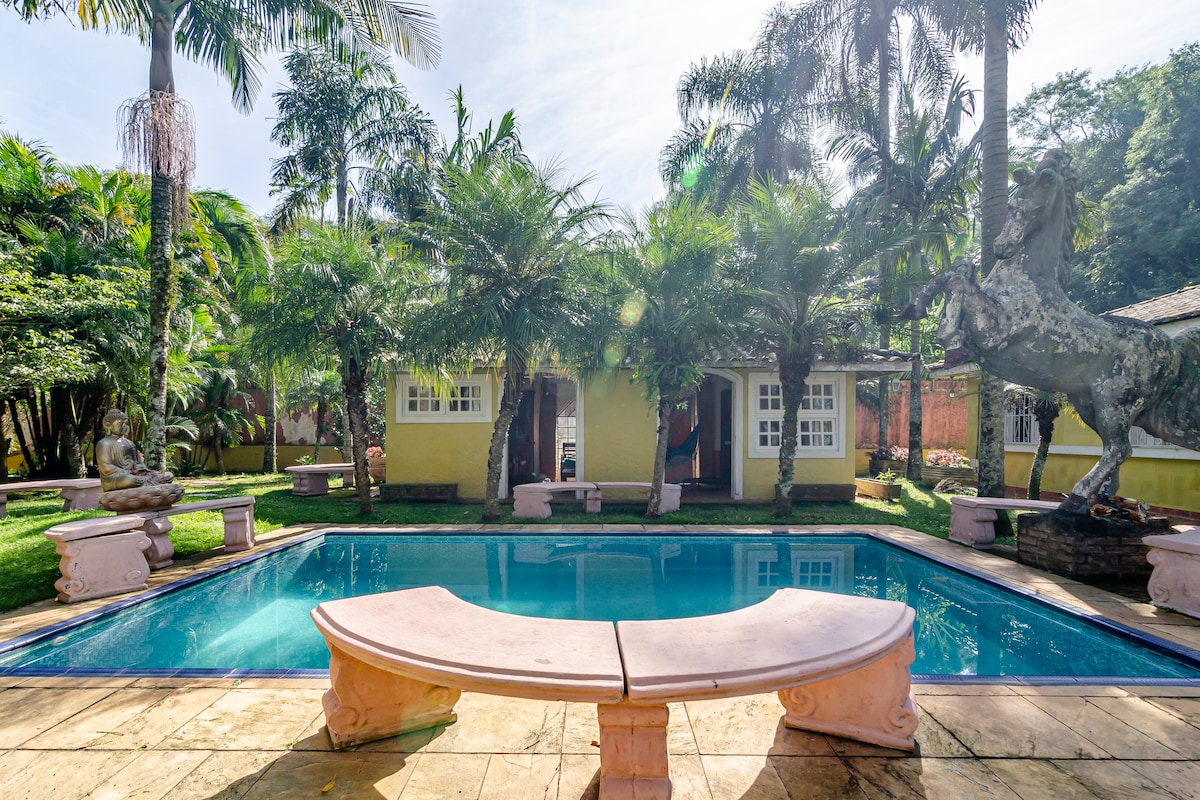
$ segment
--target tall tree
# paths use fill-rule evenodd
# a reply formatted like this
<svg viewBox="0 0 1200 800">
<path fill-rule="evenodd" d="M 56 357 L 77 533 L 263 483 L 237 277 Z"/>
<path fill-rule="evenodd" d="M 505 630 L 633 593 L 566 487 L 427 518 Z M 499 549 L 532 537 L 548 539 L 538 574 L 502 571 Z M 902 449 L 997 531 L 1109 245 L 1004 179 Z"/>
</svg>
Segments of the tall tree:
<svg viewBox="0 0 1200 800">
<path fill-rule="evenodd" d="M 738 277 L 753 289 L 746 326 L 752 351 L 771 353 L 779 371 L 784 416 L 780 439 L 778 478 L 775 497 L 775 516 L 790 516 L 797 440 L 797 417 L 805 395 L 806 382 L 821 351 L 827 352 L 853 332 L 865 305 L 847 291 L 856 264 L 841 248 L 843 215 L 832 206 L 832 188 L 821 185 L 779 184 L 752 182 L 747 200 L 738 206 L 738 232 L 743 254 Z"/>
<path fill-rule="evenodd" d="M 418 352 L 421 365 L 433 373 L 449 365 L 468 370 L 481 366 L 495 368 L 503 375 L 503 391 L 488 453 L 484 521 L 494 521 L 500 517 L 499 498 L 504 449 L 510 426 L 531 371 L 554 352 L 555 335 L 565 327 L 579 298 L 573 291 L 572 274 L 580 259 L 586 258 L 589 233 L 603 215 L 603 208 L 582 198 L 582 182 L 564 181 L 559 169 L 531 167 L 524 159 L 501 155 L 472 161 L 472 167 L 447 163 L 441 195 L 427 207 L 424 219 L 425 236 L 436 253 L 443 278 L 435 302 L 416 318 L 407 343 Z"/>
<path fill-rule="evenodd" d="M 151 47 L 149 93 L 124 105 L 126 149 L 131 159 L 151 174 L 150 233 L 147 256 L 150 268 L 149 405 L 146 462 L 152 468 L 161 469 L 165 458 L 166 375 L 170 340 L 170 316 L 178 298 L 177 276 L 173 266 L 173 234 L 187 213 L 187 183 L 194 169 L 192 111 L 176 94 L 172 59 L 177 47 L 187 56 L 213 67 L 231 82 L 235 107 L 248 113 L 260 88 L 260 52 L 302 43 L 340 40 L 344 50 L 361 46 L 381 59 L 385 45 L 417 64 L 429 64 L 437 61 L 438 44 L 428 12 L 387 0 L 256 0 L 232 5 L 222 0 L 152 0 L 143 4 L 112 0 L 72 4 L 83 27 L 111 29 L 136 36 Z"/>
<path fill-rule="evenodd" d="M 271 341 L 270 349 L 282 358 L 301 364 L 324 364 L 338 372 L 350 424 L 360 514 L 371 514 L 370 478 L 367 469 L 367 383 L 380 376 L 385 365 L 395 362 L 409 303 L 415 291 L 424 284 L 424 270 L 407 254 L 406 248 L 377 230 L 358 225 L 338 226 L 309 223 L 283 242 L 271 278 L 271 290 L 246 305 L 243 319 L 253 327 L 255 337 Z"/>
<path fill-rule="evenodd" d="M 631 246 L 623 252 L 620 275 L 625 296 L 621 315 L 635 380 L 643 385 L 647 399 L 654 405 L 656 421 L 656 445 L 647 517 L 659 517 L 671 419 L 679 409 L 684 408 L 703 380 L 702 364 L 731 339 L 735 303 L 730 300 L 735 285 L 728 274 L 732 229 L 700 201 L 677 193 L 647 212 L 630 232 Z"/>
<path fill-rule="evenodd" d="M 913 89 L 926 98 L 940 98 L 951 80 L 952 54 L 940 24 L 938 0 L 812 0 L 797 12 L 806 26 L 812 29 L 818 46 L 841 53 L 841 61 L 832 74 L 833 81 L 827 92 L 841 125 L 858 126 L 873 136 L 879 147 L 878 181 L 890 195 L 893 90 L 906 68 L 914 76 Z M 885 251 L 879 259 L 878 304 L 876 315 L 879 326 L 879 348 L 891 349 L 891 325 L 895 311 L 894 278 L 896 264 L 893 254 Z M 879 446 L 886 446 L 888 439 L 888 381 L 879 381 Z M 883 219 L 884 226 L 891 227 L 896 220 Z"/>
<path fill-rule="evenodd" d="M 354 190 L 351 170 L 369 171 L 385 163 L 396 169 L 409 162 L 419 164 L 429 161 L 433 147 L 434 132 L 431 120 L 409 100 L 390 67 L 358 51 L 339 57 L 325 49 L 310 47 L 294 51 L 283 60 L 292 85 L 274 94 L 280 115 L 270 138 L 291 152 L 274 162 L 273 187 L 284 196 L 275 211 L 275 229 L 293 227 L 301 214 L 319 211 L 332 195 L 338 226 L 346 223 L 350 196 Z"/>
<path fill-rule="evenodd" d="M 719 206 L 735 195 L 743 195 L 752 180 L 786 183 L 793 175 L 806 172 L 812 165 L 810 131 L 815 115 L 814 97 L 823 65 L 822 51 L 811 47 L 800 19 L 781 5 L 768 13 L 752 49 L 693 63 L 679 81 L 676 94 L 683 127 L 675 134 L 660 155 L 660 171 L 665 181 L 673 187 L 713 194 Z"/>
<path fill-rule="evenodd" d="M 989 274 L 995 262 L 994 241 L 1004 226 L 1007 214 L 1009 159 L 1008 126 L 1008 53 L 1022 44 L 1029 30 L 1030 18 L 1038 0 L 938 0 L 942 3 L 940 19 L 946 32 L 955 43 L 982 54 L 984 63 L 983 109 L 981 154 L 982 170 L 981 182 L 980 267 L 983 277 Z M 980 393 L 979 488 L 980 496 L 1003 497 L 1005 492 L 1003 433 L 1003 381 L 984 372 Z"/>
</svg>

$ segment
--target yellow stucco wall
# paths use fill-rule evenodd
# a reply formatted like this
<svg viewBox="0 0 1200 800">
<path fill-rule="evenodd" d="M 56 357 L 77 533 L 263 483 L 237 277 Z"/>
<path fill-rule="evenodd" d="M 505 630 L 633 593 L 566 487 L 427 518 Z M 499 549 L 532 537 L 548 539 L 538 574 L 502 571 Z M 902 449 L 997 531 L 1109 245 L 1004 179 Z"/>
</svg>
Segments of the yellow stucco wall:
<svg viewBox="0 0 1200 800">
<path fill-rule="evenodd" d="M 622 370 L 613 375 L 590 380 L 583 388 L 582 469 L 578 475 L 582 481 L 649 481 L 652 476 L 656 439 L 655 411 L 644 397 L 642 385 L 630 383 L 631 373 Z"/>
<path fill-rule="evenodd" d="M 397 375 L 388 379 L 385 409 L 386 416 L 385 451 L 387 458 L 387 483 L 457 483 L 459 499 L 482 500 L 485 496 L 488 451 L 494 422 L 444 423 L 396 423 Z M 499 403 L 497 382 L 494 377 L 489 380 L 493 420 Z"/>
<path fill-rule="evenodd" d="M 227 472 L 262 472 L 263 460 L 263 445 L 243 445 L 236 447 L 223 449 L 223 458 Z M 298 463 L 301 457 L 311 457 L 313 450 L 312 445 L 279 445 L 277 449 L 277 463 L 280 470 Z M 321 446 L 320 463 L 338 463 L 343 461 L 341 450 L 332 446 Z M 216 462 L 212 454 L 208 453 L 204 469 L 209 472 L 216 472 Z"/>
<path fill-rule="evenodd" d="M 1121 466 L 1119 493 L 1122 497 L 1132 498 L 1163 508 L 1200 512 L 1200 460 L 1189 458 L 1157 458 L 1140 455 L 1135 449 L 1135 455 Z M 1042 491 L 1070 493 L 1076 482 L 1095 465 L 1099 457 L 1100 438 L 1076 418 L 1063 414 L 1056 421 L 1052 447 L 1096 447 L 1095 452 L 1080 454 L 1051 452 L 1047 459 L 1042 481 Z M 1006 483 L 1010 486 L 1027 487 L 1033 452 L 1019 452 L 1008 449 L 1005 458 Z"/>
</svg>

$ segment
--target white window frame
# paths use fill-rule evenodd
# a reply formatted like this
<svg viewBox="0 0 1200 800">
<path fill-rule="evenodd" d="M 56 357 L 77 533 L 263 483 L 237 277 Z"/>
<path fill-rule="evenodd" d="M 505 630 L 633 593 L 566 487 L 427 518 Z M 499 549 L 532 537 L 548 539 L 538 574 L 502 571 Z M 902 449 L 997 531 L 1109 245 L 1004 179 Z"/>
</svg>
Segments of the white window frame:
<svg viewBox="0 0 1200 800">
<path fill-rule="evenodd" d="M 790 588 L 803 588 L 819 590 L 836 591 L 841 589 L 845 554 L 836 550 L 824 551 L 791 552 L 792 582 Z M 781 583 L 763 586 L 759 583 L 760 571 L 765 567 L 767 573 L 779 576 L 777 552 L 766 549 L 750 551 L 747 555 L 745 584 L 749 596 L 765 598 L 779 588 L 787 588 Z M 804 581 L 800 577 L 811 578 L 815 576 L 818 582 Z M 811 570 L 811 565 L 819 565 L 823 568 L 816 572 Z M 809 565 L 810 571 L 802 572 L 801 564 Z M 827 577 L 827 582 L 821 580 Z M 828 570 L 823 569 L 827 564 Z"/>
<path fill-rule="evenodd" d="M 797 415 L 797 445 L 795 458 L 843 458 L 845 454 L 845 373 L 827 373 L 813 372 L 806 381 L 807 395 Z M 777 372 L 755 376 L 750 380 L 749 415 L 749 454 L 751 458 L 779 458 L 779 445 L 760 444 L 760 425 L 765 424 L 771 427 L 767 434 L 774 433 L 777 426 L 781 430 L 783 419 L 782 396 L 771 394 L 771 387 L 780 385 Z M 832 422 L 833 446 L 802 446 L 804 424 Z M 827 386 L 830 394 L 823 394 L 822 399 L 828 399 L 832 408 L 813 409 L 804 407 L 806 403 L 811 404 L 812 392 L 814 386 L 821 386 L 824 392 Z M 760 408 L 760 397 L 767 399 L 771 407 L 764 409 Z M 774 407 L 777 398 L 779 408 Z"/>
<path fill-rule="evenodd" d="M 1004 444 L 1009 445 L 1013 444 L 1022 445 L 1037 445 L 1037 423 L 1033 412 L 1034 400 L 1027 395 L 1020 395 L 1016 402 L 1005 403 L 1004 422 Z"/>
<path fill-rule="evenodd" d="M 397 380 L 396 409 L 396 423 L 435 423 L 492 422 L 492 382 L 483 376 L 465 376 L 453 379 L 455 389 L 449 394 L 438 393 L 429 386 L 413 378 L 402 377 Z M 425 410 L 409 410 L 410 395 L 415 392 L 431 406 Z M 477 400 L 468 411 L 459 410 L 460 394 L 465 390 L 471 394 L 470 400 Z"/>
</svg>

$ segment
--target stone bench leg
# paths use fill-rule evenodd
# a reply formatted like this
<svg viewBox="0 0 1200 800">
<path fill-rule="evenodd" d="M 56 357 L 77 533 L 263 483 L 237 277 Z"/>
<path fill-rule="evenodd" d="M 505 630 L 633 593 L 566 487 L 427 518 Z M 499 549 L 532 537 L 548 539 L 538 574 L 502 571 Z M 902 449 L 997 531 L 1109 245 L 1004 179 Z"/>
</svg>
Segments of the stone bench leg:
<svg viewBox="0 0 1200 800">
<path fill-rule="evenodd" d="M 984 507 L 971 507 L 952 504 L 949 539 L 982 550 L 992 549 L 995 536 L 994 522 L 997 518 L 996 510 Z"/>
<path fill-rule="evenodd" d="M 342 472 L 342 482 L 343 488 L 353 488 L 355 485 L 355 473 L 352 468 L 351 470 Z"/>
<path fill-rule="evenodd" d="M 1148 583 L 1148 591 L 1153 604 L 1158 607 L 1170 609 L 1192 617 L 1200 617 L 1200 557 L 1188 553 L 1151 547 L 1147 555 L 1147 560 L 1154 568 Z"/>
<path fill-rule="evenodd" d="M 247 506 L 230 507 L 222 510 L 224 526 L 224 552 L 237 552 L 250 549 L 255 547 L 253 506 Z"/>
<path fill-rule="evenodd" d="M 150 547 L 150 541 L 141 529 L 56 543 L 56 551 L 60 556 L 60 570 L 62 577 L 55 582 L 59 602 L 70 603 L 143 589 L 150 570 L 143 552 Z"/>
<path fill-rule="evenodd" d="M 914 735 L 918 722 L 916 706 L 911 694 L 911 678 L 909 666 L 916 657 L 911 634 L 906 641 L 886 656 L 866 666 L 837 677 L 780 691 L 779 697 L 785 708 L 785 724 L 790 727 L 830 734 L 892 748 L 910 751 L 914 749 Z"/>
<path fill-rule="evenodd" d="M 173 528 L 173 523 L 166 517 L 149 518 L 143 527 L 143 531 L 150 541 L 145 553 L 145 558 L 151 570 L 157 570 L 169 566 L 173 563 L 174 547 L 170 539 L 169 533 Z"/>
<path fill-rule="evenodd" d="M 666 705 L 636 705 L 622 703 L 597 705 L 600 730 L 600 797 L 604 800 L 668 800 L 671 796 L 666 731 L 669 715 Z"/>
<path fill-rule="evenodd" d="M 551 492 L 523 491 L 514 493 L 514 501 L 513 518 L 524 518 L 545 519 L 551 517 Z"/>
<path fill-rule="evenodd" d="M 7 514 L 6 510 L 7 500 L 7 495 L 3 493 L 0 493 L 0 519 L 5 519 Z"/>
<path fill-rule="evenodd" d="M 356 659 L 326 640 L 331 652 L 330 669 L 331 688 L 324 693 L 322 700 L 328 733 L 334 748 L 339 749 L 434 726 L 450 724 L 458 720 L 453 708 L 461 694 L 459 690 L 419 681 L 379 669 Z"/>
<path fill-rule="evenodd" d="M 585 491 L 585 513 L 600 513 L 602 501 L 602 491 L 599 489 L 593 489 Z"/>
<path fill-rule="evenodd" d="M 328 473 L 293 473 L 293 485 L 292 494 L 302 496 L 314 496 L 327 494 L 329 490 Z"/>
<path fill-rule="evenodd" d="M 99 498 L 102 491 L 101 487 L 80 489 L 66 488 L 60 489 L 60 496 L 64 499 L 62 511 L 85 510 L 92 510 L 99 507 Z"/>
<path fill-rule="evenodd" d="M 660 505 L 660 512 L 663 513 L 678 511 L 680 507 L 681 486 L 678 484 L 664 484 L 662 488 L 662 493 Z"/>
</svg>

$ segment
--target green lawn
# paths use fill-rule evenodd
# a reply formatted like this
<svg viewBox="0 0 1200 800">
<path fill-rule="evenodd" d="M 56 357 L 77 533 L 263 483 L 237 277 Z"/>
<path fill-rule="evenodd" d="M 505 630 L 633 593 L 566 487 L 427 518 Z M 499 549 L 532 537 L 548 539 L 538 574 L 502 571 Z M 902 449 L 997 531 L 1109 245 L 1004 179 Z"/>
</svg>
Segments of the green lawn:
<svg viewBox="0 0 1200 800">
<path fill-rule="evenodd" d="M 436 504 L 376 503 L 373 515 L 360 516 L 353 490 L 334 489 L 328 496 L 296 498 L 290 494 L 291 480 L 288 476 L 233 475 L 223 478 L 185 479 L 187 501 L 242 495 L 255 495 L 255 526 L 259 534 L 296 523 L 373 524 L 472 524 L 481 521 L 482 504 Z M 664 515 L 657 522 L 664 524 L 707 524 L 712 525 L 895 524 L 944 538 L 948 535 L 949 495 L 937 495 L 919 485 L 903 482 L 903 497 L 897 504 L 861 498 L 853 504 L 797 504 L 790 519 L 776 520 L 771 505 L 685 504 L 679 512 Z M 60 576 L 53 544 L 42 535 L 47 528 L 71 520 L 108 514 L 102 511 L 62 513 L 58 494 L 49 493 L 32 500 L 9 501 L 7 518 L 0 520 L 0 612 L 54 596 L 53 582 Z M 172 541 L 180 558 L 223 545 L 223 526 L 219 511 L 173 516 Z M 542 524 L 646 523 L 639 506 L 606 504 L 600 516 L 557 507 L 549 520 L 512 520 L 506 507 L 503 521 L 533 527 Z"/>
</svg>

